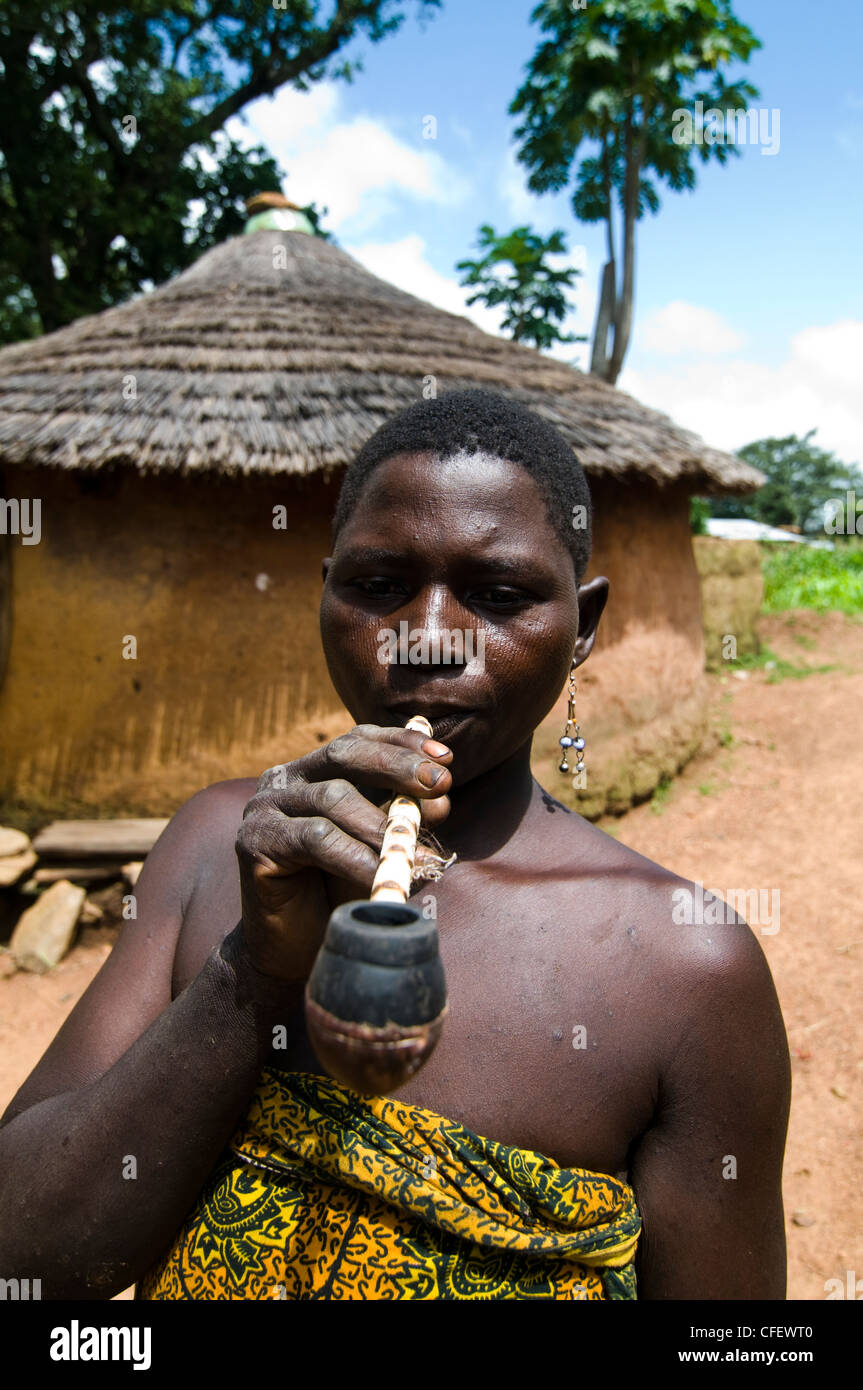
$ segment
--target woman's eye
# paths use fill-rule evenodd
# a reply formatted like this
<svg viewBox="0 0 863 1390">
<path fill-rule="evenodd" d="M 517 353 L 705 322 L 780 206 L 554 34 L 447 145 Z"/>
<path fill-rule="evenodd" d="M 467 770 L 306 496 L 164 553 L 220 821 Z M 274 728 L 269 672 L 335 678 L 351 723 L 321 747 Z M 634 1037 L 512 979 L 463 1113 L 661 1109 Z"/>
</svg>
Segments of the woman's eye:
<svg viewBox="0 0 863 1390">
<path fill-rule="evenodd" d="M 377 577 L 358 578 L 350 582 L 350 586 L 368 598 L 386 600 L 405 595 L 409 591 L 404 582 L 381 576 Z M 473 601 L 498 609 L 516 608 L 531 601 L 531 595 L 523 591 L 504 586 L 491 586 L 476 592 L 472 596 Z"/>
<path fill-rule="evenodd" d="M 500 586 L 492 586 L 484 590 L 480 591 L 475 595 L 475 599 L 480 602 L 486 602 L 498 607 L 505 606 L 514 606 L 527 602 L 530 596 L 520 591 Z"/>
<path fill-rule="evenodd" d="M 369 597 L 387 597 L 399 591 L 398 586 L 394 581 L 384 578 L 371 578 L 354 580 L 354 586 Z"/>
</svg>

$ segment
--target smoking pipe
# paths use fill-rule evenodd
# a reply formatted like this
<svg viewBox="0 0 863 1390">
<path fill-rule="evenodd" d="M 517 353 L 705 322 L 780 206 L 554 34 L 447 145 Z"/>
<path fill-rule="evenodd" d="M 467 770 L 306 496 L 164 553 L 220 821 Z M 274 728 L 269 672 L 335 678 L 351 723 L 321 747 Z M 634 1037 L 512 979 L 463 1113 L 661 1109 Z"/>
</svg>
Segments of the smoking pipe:
<svg viewBox="0 0 863 1390">
<path fill-rule="evenodd" d="M 369 898 L 341 904 L 333 912 L 305 990 L 307 1032 L 320 1062 L 335 1079 L 363 1094 L 386 1094 L 399 1088 L 428 1060 L 440 1036 L 447 1008 L 445 976 L 439 954 L 437 926 L 406 901 L 409 894 L 421 813 L 417 800 L 396 794 L 389 808 L 380 859 Z M 431 736 L 433 728 L 422 716 L 414 716 L 405 726 Z"/>
</svg>

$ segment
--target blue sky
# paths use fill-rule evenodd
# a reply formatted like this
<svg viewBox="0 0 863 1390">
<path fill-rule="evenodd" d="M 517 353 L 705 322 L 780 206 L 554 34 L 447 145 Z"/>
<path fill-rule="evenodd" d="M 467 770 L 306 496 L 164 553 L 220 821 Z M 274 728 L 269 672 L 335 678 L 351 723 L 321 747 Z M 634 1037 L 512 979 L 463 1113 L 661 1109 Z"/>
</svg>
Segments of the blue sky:
<svg viewBox="0 0 863 1390">
<path fill-rule="evenodd" d="M 735 10 L 764 43 L 744 70 L 762 93 L 753 105 L 770 113 L 764 130 L 776 153 L 749 144 L 724 166 L 697 163 L 698 188 L 689 195 L 660 191 L 662 208 L 639 224 L 635 334 L 619 385 L 719 446 L 734 449 L 757 437 L 817 429 L 816 441 L 863 465 L 863 69 L 863 0 L 737 0 Z M 329 206 L 328 224 L 343 248 L 383 278 L 495 332 L 500 316 L 466 304 L 454 263 L 472 253 L 478 226 L 488 220 L 500 232 L 527 221 L 544 234 L 560 226 L 566 233 L 572 263 L 585 269 L 576 285 L 570 331 L 590 332 L 604 244 L 602 227 L 576 223 L 566 193 L 536 197 L 526 190 L 526 170 L 515 161 L 514 119 L 506 112 L 540 36 L 529 20 L 533 0 L 447 0 L 438 14 L 421 27 L 411 0 L 401 32 L 375 46 L 361 39 L 348 52 L 363 59 L 365 69 L 352 84 L 324 82 L 303 95 L 289 89 L 247 108 L 245 125 L 228 129 L 265 144 L 288 172 L 284 190 L 297 201 Z M 584 363 L 585 347 L 565 347 L 557 355 Z M 426 116 L 436 117 L 436 139 L 423 138 Z"/>
</svg>

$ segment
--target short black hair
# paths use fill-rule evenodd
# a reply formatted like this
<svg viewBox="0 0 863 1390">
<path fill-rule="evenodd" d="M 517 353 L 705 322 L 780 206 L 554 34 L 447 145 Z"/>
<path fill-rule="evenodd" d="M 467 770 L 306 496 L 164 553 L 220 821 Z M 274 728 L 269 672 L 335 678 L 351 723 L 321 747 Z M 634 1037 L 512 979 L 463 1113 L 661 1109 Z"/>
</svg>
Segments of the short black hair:
<svg viewBox="0 0 863 1390">
<path fill-rule="evenodd" d="M 450 391 L 439 397 L 421 401 L 406 408 L 384 423 L 359 450 L 345 473 L 333 519 L 333 540 L 354 510 L 369 476 L 379 464 L 398 454 L 429 452 L 444 460 L 460 452 L 473 454 L 481 451 L 523 467 L 533 477 L 543 497 L 551 524 L 572 557 L 577 583 L 581 582 L 590 557 L 592 508 L 587 481 L 577 457 L 556 428 L 521 403 L 485 388 Z"/>
</svg>

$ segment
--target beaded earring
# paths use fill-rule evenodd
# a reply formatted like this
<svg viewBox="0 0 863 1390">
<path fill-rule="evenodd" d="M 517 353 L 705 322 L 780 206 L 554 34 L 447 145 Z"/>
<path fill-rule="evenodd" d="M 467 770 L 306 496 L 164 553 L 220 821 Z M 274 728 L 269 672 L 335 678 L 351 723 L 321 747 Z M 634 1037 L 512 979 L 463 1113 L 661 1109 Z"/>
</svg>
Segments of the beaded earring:
<svg viewBox="0 0 863 1390">
<path fill-rule="evenodd" d="M 562 759 L 558 769 L 562 773 L 567 773 L 571 770 L 567 760 L 569 749 L 575 750 L 576 760 L 575 773 L 577 774 L 584 770 L 583 752 L 585 745 L 585 741 L 580 735 L 580 725 L 576 722 L 575 701 L 576 688 L 575 677 L 576 663 L 573 658 L 569 679 L 568 702 L 568 714 L 564 734 L 559 740 L 562 750 Z"/>
</svg>

